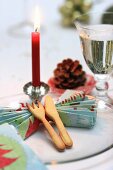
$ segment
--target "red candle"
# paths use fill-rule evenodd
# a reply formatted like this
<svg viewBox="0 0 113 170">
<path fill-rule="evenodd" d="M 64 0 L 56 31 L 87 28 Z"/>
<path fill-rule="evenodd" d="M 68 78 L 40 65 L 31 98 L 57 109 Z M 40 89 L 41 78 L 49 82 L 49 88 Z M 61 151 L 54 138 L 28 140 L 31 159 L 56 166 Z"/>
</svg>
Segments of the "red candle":
<svg viewBox="0 0 113 170">
<path fill-rule="evenodd" d="M 37 32 L 32 32 L 32 85 L 35 87 L 40 86 L 40 33 L 36 31 Z"/>
</svg>

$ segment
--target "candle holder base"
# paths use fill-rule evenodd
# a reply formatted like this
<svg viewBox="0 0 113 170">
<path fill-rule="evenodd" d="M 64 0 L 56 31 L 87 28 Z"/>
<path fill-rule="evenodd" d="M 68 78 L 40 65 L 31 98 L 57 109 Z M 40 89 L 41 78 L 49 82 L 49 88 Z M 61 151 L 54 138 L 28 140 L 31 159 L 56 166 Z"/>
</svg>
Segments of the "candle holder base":
<svg viewBox="0 0 113 170">
<path fill-rule="evenodd" d="M 34 87 L 32 84 L 32 82 L 28 82 L 28 83 L 24 85 L 23 89 L 24 93 L 28 95 L 32 100 L 37 100 L 41 101 L 42 97 L 48 93 L 49 89 L 49 87 L 46 83 L 42 82 L 41 82 L 40 86 Z"/>
</svg>

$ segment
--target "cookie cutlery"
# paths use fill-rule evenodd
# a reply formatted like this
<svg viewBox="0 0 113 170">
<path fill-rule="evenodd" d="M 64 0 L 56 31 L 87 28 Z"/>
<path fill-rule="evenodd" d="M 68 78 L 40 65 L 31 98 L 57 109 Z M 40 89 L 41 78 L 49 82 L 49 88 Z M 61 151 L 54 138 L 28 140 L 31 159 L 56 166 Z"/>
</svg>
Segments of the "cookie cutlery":
<svg viewBox="0 0 113 170">
<path fill-rule="evenodd" d="M 67 147 L 72 147 L 73 143 L 73 142 L 66 129 L 63 124 L 57 111 L 53 100 L 51 96 L 47 96 L 45 97 L 45 101 L 44 105 L 45 103 L 45 108 L 46 114 L 48 117 L 54 121 L 59 131 L 59 133 L 62 139 L 66 146 Z"/>
<path fill-rule="evenodd" d="M 62 140 L 58 134 L 56 133 L 54 129 L 46 119 L 45 116 L 45 111 L 43 105 L 39 102 L 38 101 L 38 106 L 34 103 L 32 103 L 32 107 L 30 104 L 27 104 L 28 110 L 37 118 L 43 123 L 49 134 L 57 149 L 61 151 L 63 151 L 65 148 L 65 146 Z"/>
</svg>

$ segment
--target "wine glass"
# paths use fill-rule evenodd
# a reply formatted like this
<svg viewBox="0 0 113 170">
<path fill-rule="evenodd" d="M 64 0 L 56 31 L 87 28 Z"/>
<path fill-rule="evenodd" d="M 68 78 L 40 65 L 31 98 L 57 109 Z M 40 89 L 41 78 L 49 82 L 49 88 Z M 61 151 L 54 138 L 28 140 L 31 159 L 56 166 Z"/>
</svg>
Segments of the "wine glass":
<svg viewBox="0 0 113 170">
<path fill-rule="evenodd" d="M 109 76 L 113 69 L 113 22 L 112 17 L 113 19 L 113 14 L 112 12 L 104 13 L 94 12 L 96 13 L 89 13 L 82 15 L 77 18 L 76 19 L 74 23 L 79 33 L 80 39 L 83 55 L 85 59 L 86 63 L 90 69 L 95 75 L 96 83 L 97 96 L 100 97 L 106 98 L 107 99 L 108 84 L 108 80 Z M 83 23 L 84 18 L 88 18 L 89 16 L 89 22 L 87 23 Z"/>
</svg>

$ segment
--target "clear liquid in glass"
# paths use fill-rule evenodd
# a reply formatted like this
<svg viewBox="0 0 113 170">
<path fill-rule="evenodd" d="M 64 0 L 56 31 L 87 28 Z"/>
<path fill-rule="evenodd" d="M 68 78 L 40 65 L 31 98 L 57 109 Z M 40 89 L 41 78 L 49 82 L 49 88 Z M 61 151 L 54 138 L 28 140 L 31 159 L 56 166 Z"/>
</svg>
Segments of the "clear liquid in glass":
<svg viewBox="0 0 113 170">
<path fill-rule="evenodd" d="M 87 28 L 94 29 L 94 33 L 92 30 L 91 34 L 89 31 L 89 34 L 82 33 L 81 32 L 80 37 L 83 53 L 83 55 L 87 64 L 94 74 L 96 75 L 100 74 L 104 76 L 105 74 L 109 74 L 112 71 L 113 67 L 113 32 L 113 25 L 92 25 L 94 26 L 90 26 Z M 108 32 L 105 31 L 107 27 L 108 31 Z"/>
</svg>

